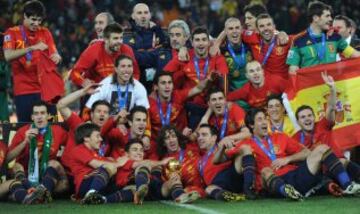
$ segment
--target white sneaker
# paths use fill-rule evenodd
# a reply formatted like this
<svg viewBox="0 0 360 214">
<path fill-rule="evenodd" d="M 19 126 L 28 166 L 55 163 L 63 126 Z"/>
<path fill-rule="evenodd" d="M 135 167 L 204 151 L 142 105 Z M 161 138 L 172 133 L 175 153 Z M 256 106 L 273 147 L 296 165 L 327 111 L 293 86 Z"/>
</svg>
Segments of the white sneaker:
<svg viewBox="0 0 360 214">
<path fill-rule="evenodd" d="M 360 184 L 356 183 L 357 182 L 352 182 L 343 192 L 344 194 L 351 195 L 360 194 Z"/>
</svg>

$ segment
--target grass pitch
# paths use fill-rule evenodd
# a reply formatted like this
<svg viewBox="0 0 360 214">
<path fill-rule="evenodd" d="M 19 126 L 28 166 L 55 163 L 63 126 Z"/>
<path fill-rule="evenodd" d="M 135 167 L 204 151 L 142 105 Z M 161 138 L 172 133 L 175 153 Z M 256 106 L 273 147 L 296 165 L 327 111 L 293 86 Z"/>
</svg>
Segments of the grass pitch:
<svg viewBox="0 0 360 214">
<path fill-rule="evenodd" d="M 45 213 L 54 214 L 63 214 L 67 213 L 76 214 L 92 214 L 119 213 L 123 214 L 142 213 L 146 214 L 153 213 L 157 214 L 170 213 L 172 214 L 179 213 L 185 214 L 190 213 L 215 214 L 229 214 L 234 213 L 238 214 L 243 213 L 249 214 L 253 213 L 290 214 L 296 213 L 309 214 L 360 214 L 360 198 L 351 197 L 343 198 L 335 198 L 328 196 L 320 196 L 307 199 L 301 202 L 295 202 L 284 199 L 261 199 L 254 201 L 249 201 L 225 203 L 212 200 L 200 200 L 190 205 L 180 205 L 170 202 L 147 202 L 146 200 L 142 206 L 136 206 L 131 203 L 126 203 L 99 205 L 80 205 L 68 200 L 57 200 L 49 204 L 41 205 L 35 205 L 29 206 L 12 203 L 0 203 L 0 214 L 41 214 Z"/>
</svg>

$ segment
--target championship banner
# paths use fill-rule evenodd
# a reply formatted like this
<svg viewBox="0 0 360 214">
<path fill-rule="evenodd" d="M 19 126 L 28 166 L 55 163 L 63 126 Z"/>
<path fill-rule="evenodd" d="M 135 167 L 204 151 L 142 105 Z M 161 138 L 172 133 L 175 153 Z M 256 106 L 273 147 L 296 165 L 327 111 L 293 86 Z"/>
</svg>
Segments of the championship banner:
<svg viewBox="0 0 360 214">
<path fill-rule="evenodd" d="M 329 87 L 324 82 L 320 73 L 326 71 L 328 75 L 332 76 L 335 80 L 337 92 L 336 111 L 336 124 L 333 130 L 333 137 L 335 141 L 341 149 L 346 150 L 356 146 L 360 145 L 360 59 L 353 59 L 336 63 L 326 64 L 301 69 L 297 71 L 297 75 L 291 77 L 292 87 L 289 87 L 288 91 L 286 92 L 293 112 L 295 112 L 298 107 L 304 104 L 312 107 L 316 116 L 316 121 L 325 116 L 327 101 L 330 91 Z"/>
</svg>

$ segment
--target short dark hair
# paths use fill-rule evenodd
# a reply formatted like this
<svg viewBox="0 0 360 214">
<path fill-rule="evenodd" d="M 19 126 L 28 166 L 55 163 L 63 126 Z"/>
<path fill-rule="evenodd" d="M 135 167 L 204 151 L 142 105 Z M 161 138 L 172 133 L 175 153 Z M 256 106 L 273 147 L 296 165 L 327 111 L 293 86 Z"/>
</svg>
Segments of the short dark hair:
<svg viewBox="0 0 360 214">
<path fill-rule="evenodd" d="M 105 100 L 98 100 L 92 104 L 91 108 L 91 112 L 94 112 L 97 106 L 102 105 L 104 105 L 108 107 L 109 111 L 111 110 L 111 106 L 109 102 Z"/>
<path fill-rule="evenodd" d="M 334 20 L 340 20 L 344 21 L 346 27 L 348 28 L 352 27 L 352 21 L 349 17 L 342 15 L 338 15 L 336 16 L 335 16 Z"/>
<path fill-rule="evenodd" d="M 217 128 L 208 124 L 200 124 L 199 129 L 202 128 L 208 128 L 210 131 L 210 133 L 213 137 L 214 135 L 218 136 L 218 132 Z"/>
<path fill-rule="evenodd" d="M 251 13 L 254 17 L 257 17 L 259 14 L 266 13 L 268 12 L 266 7 L 264 6 L 266 5 L 260 4 L 249 4 L 244 7 L 243 12 L 245 14 L 247 12 Z"/>
<path fill-rule="evenodd" d="M 209 33 L 206 27 L 200 26 L 197 27 L 193 29 L 195 30 L 193 30 L 191 36 L 193 40 L 194 38 L 194 36 L 198 34 L 202 34 L 202 33 L 206 34 L 209 39 Z"/>
<path fill-rule="evenodd" d="M 123 33 L 123 29 L 120 24 L 119 24 L 115 22 L 110 24 L 108 24 L 104 29 L 104 33 L 103 31 L 104 37 L 105 38 L 109 38 L 111 33 Z"/>
<path fill-rule="evenodd" d="M 212 94 L 216 93 L 220 93 L 219 92 L 223 94 L 225 97 L 225 95 L 224 91 L 217 87 L 213 87 L 209 89 L 206 96 L 206 100 L 209 101 Z"/>
<path fill-rule="evenodd" d="M 131 138 L 125 146 L 125 151 L 128 152 L 129 152 L 130 149 L 132 145 L 136 144 L 140 144 L 143 148 L 144 147 L 143 143 L 140 139 L 134 138 L 132 140 Z"/>
<path fill-rule="evenodd" d="M 277 94 L 272 94 L 268 96 L 267 99 L 267 103 L 266 101 L 267 105 L 271 100 L 278 100 L 283 106 L 283 101 L 281 95 Z"/>
<path fill-rule="evenodd" d="M 311 107 L 308 105 L 302 105 L 298 108 L 297 109 L 295 114 L 297 121 L 299 118 L 299 116 L 298 116 L 300 112 L 307 109 L 311 110 L 311 112 L 315 115 L 313 110 L 312 107 Z"/>
<path fill-rule="evenodd" d="M 160 71 L 156 73 L 154 78 L 153 83 L 154 85 L 159 83 L 159 81 L 160 77 L 165 76 L 170 76 L 172 78 L 173 76 L 171 72 L 164 71 Z"/>
<path fill-rule="evenodd" d="M 160 131 L 156 141 L 157 145 L 157 152 L 160 158 L 164 157 L 167 153 L 167 149 L 165 143 L 166 134 L 171 131 L 174 131 L 178 140 L 179 147 L 182 149 L 185 149 L 187 141 L 187 138 L 173 125 L 166 125 L 162 127 Z"/>
<path fill-rule="evenodd" d="M 251 132 L 252 133 L 253 133 L 253 129 L 252 126 L 254 125 L 255 121 L 255 116 L 259 113 L 261 112 L 265 114 L 263 115 L 266 115 L 266 113 L 263 109 L 257 108 L 251 108 L 247 113 L 245 119 L 245 125 L 248 127 Z"/>
<path fill-rule="evenodd" d="M 35 106 L 36 107 L 45 106 L 48 113 L 49 113 L 49 108 L 48 104 L 44 101 L 40 101 L 42 100 L 38 101 L 37 100 L 34 104 L 33 102 L 32 109 L 32 114 Z"/>
<path fill-rule="evenodd" d="M 130 110 L 130 112 L 127 118 L 130 121 L 132 121 L 135 113 L 140 112 L 144 113 L 148 117 L 147 113 L 147 109 L 144 106 L 136 105 Z"/>
<path fill-rule="evenodd" d="M 75 133 L 75 140 L 76 144 L 83 144 L 84 142 L 84 138 L 89 137 L 90 137 L 93 132 L 96 131 L 100 132 L 100 127 L 97 125 L 93 123 L 83 123 L 76 128 Z"/>
<path fill-rule="evenodd" d="M 331 6 L 319 1 L 312 1 L 314 2 L 310 2 L 307 9 L 307 17 L 309 22 L 312 23 L 313 19 L 313 16 L 318 16 L 320 17 L 323 13 L 324 10 L 329 10 L 331 14 L 333 11 Z"/>
<path fill-rule="evenodd" d="M 42 2 L 41 2 L 37 0 L 32 0 L 27 2 L 26 2 L 23 8 L 23 13 L 28 17 L 33 16 L 42 17 L 40 18 L 45 18 L 46 14 L 46 10 L 45 7 Z"/>
<path fill-rule="evenodd" d="M 271 18 L 270 14 L 266 13 L 263 13 L 259 15 L 256 17 L 256 21 L 255 24 L 256 22 L 256 27 L 258 27 L 258 20 L 263 19 L 267 19 L 268 18 L 272 20 L 272 22 L 274 22 L 272 16 Z"/>
</svg>

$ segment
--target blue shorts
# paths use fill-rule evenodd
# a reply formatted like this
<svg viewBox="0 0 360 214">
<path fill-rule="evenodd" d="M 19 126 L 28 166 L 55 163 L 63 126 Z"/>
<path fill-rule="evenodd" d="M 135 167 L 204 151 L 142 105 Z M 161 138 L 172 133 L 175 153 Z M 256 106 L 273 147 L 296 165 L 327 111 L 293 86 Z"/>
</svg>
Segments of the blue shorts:
<svg viewBox="0 0 360 214">
<path fill-rule="evenodd" d="M 299 191 L 301 194 L 305 195 L 309 190 L 315 186 L 320 182 L 322 178 L 321 174 L 315 175 L 314 175 L 309 171 L 306 160 L 300 163 L 298 168 L 294 170 L 289 172 L 286 174 L 281 176 L 281 177 L 285 182 L 286 183 L 291 185 L 295 187 L 295 189 Z"/>
<path fill-rule="evenodd" d="M 235 168 L 234 163 L 232 166 L 218 173 L 212 181 L 211 184 L 216 185 L 224 189 L 225 190 L 237 193 L 239 193 L 243 192 L 243 188 L 244 178 L 242 174 L 237 173 Z"/>
</svg>

